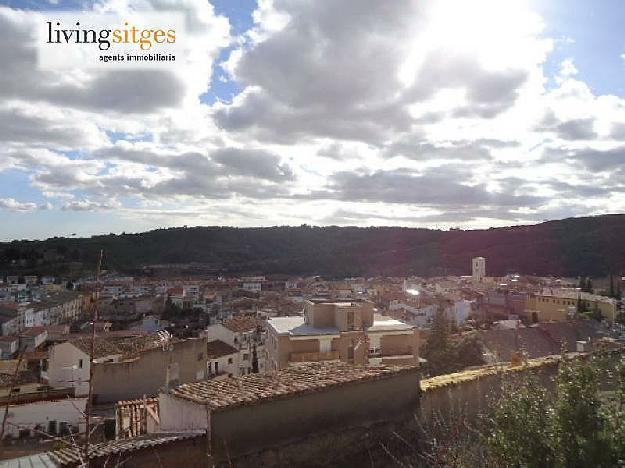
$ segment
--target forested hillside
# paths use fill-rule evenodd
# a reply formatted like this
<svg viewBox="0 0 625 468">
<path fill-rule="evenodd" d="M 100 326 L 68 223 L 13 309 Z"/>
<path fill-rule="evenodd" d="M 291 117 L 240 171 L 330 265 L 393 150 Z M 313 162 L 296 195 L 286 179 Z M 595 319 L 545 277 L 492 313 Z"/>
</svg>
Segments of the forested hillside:
<svg viewBox="0 0 625 468">
<path fill-rule="evenodd" d="M 458 230 L 446 231 L 392 227 L 313 227 L 309 226 L 257 228 L 205 227 L 162 229 L 144 233 L 96 236 L 89 238 L 53 238 L 42 241 L 16 241 L 0 244 L 0 274 L 33 272 L 55 274 L 92 269 L 100 249 L 104 249 L 106 267 L 125 271 L 135 271 L 147 265 L 195 263 L 199 272 L 286 274 L 317 274 L 340 277 L 354 275 L 408 275 L 469 274 L 470 259 L 474 256 L 487 256 L 488 274 L 498 275 L 510 272 L 545 275 L 604 275 L 610 272 L 617 274 L 625 273 L 625 215 L 607 215 L 587 218 L 575 218 L 547 222 L 537 225 L 467 231 Z"/>
</svg>

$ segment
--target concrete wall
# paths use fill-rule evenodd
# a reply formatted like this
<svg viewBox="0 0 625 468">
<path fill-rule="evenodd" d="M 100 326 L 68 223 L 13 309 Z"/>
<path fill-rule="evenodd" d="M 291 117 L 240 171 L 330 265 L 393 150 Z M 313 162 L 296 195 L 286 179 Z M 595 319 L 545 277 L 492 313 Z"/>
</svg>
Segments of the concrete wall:
<svg viewBox="0 0 625 468">
<path fill-rule="evenodd" d="M 430 421 L 435 418 L 452 419 L 456 415 L 463 414 L 470 417 L 475 416 L 486 410 L 492 400 L 500 395 L 504 379 L 518 378 L 523 374 L 530 373 L 538 377 L 539 381 L 548 389 L 552 390 L 555 386 L 554 381 L 558 368 L 558 361 L 548 361 L 542 365 L 522 370 L 509 371 L 476 373 L 470 379 L 456 381 L 451 377 L 448 384 L 438 386 L 428 387 L 429 379 L 422 382 L 424 389 L 420 403 L 420 415 L 426 421 Z"/>
<path fill-rule="evenodd" d="M 7 422 L 5 432 L 5 436 L 14 437 L 18 437 L 20 429 L 34 431 L 36 427 L 38 431 L 48 432 L 50 421 L 54 421 L 58 432 L 62 423 L 66 423 L 70 426 L 73 426 L 79 430 L 84 432 L 84 418 L 83 414 L 86 406 L 86 398 L 71 398 L 52 401 L 44 401 L 10 406 L 7 416 Z M 29 435 L 36 436 L 40 436 L 40 433 L 33 432 Z"/>
<path fill-rule="evenodd" d="M 310 394 L 268 401 L 260 404 L 229 408 L 212 413 L 208 418 L 204 406 L 164 394 L 160 395 L 161 430 L 168 431 L 205 429 L 210 417 L 213 452 L 217 458 L 234 457 L 256 452 L 279 443 L 283 444 L 290 440 L 310 437 L 315 434 L 346 427 L 364 426 L 378 422 L 406 418 L 413 414 L 418 406 L 419 391 L 418 370 L 413 371 L 374 381 L 356 382 Z"/>
<path fill-rule="evenodd" d="M 121 466 L 128 468 L 180 467 L 191 468 L 203 468 L 213 465 L 208 456 L 206 450 L 207 446 L 205 437 L 197 437 L 189 439 L 173 442 L 154 447 L 116 454 L 91 460 L 91 466 L 95 468 L 107 468 Z"/>
<path fill-rule="evenodd" d="M 418 352 L 418 333 L 415 329 L 414 333 L 401 335 L 397 334 L 392 334 L 382 335 L 380 339 L 380 347 L 382 356 L 410 354 L 416 355 Z"/>
<path fill-rule="evenodd" d="M 168 384 L 175 385 L 204 379 L 207 371 L 206 342 L 204 338 L 186 340 L 173 344 L 173 350 L 158 348 L 141 353 L 136 359 L 112 363 L 100 363 L 95 365 L 94 372 L 94 394 L 97 402 L 111 402 L 122 400 L 139 398 L 145 395 L 156 395 L 160 389 Z"/>
<path fill-rule="evenodd" d="M 76 395 L 85 395 L 88 393 L 89 369 L 89 356 L 68 341 L 54 346 L 50 348 L 47 371 L 43 374 L 47 379 L 50 386 L 57 387 L 72 387 L 76 389 Z"/>
</svg>

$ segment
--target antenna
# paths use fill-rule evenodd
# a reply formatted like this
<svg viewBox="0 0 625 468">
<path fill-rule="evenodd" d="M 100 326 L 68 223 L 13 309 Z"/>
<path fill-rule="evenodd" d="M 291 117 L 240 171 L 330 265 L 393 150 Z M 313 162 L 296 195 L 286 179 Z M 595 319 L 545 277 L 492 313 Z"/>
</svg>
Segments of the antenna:
<svg viewBox="0 0 625 468">
<path fill-rule="evenodd" d="M 91 423 L 90 414 L 92 405 L 93 391 L 94 362 L 96 330 L 96 323 L 98 319 L 98 309 L 100 294 L 100 277 L 103 254 L 103 250 L 100 250 L 96 273 L 96 295 L 92 310 L 92 324 L 90 350 L 88 398 L 87 397 L 85 412 L 85 432 L 86 430 L 84 448 L 84 467 L 89 468 L 90 466 L 89 452 L 91 429 Z"/>
</svg>

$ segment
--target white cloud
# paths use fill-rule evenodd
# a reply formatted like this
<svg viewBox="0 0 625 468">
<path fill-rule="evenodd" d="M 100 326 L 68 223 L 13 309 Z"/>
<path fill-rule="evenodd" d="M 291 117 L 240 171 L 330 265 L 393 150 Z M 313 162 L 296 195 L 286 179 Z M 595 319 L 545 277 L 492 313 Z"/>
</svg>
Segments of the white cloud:
<svg viewBox="0 0 625 468">
<path fill-rule="evenodd" d="M 538 220 L 551 216 L 598 213 L 610 206 L 625 207 L 622 192 L 625 177 L 618 172 L 625 135 L 625 101 L 617 96 L 597 96 L 584 80 L 571 57 L 562 62 L 556 77 L 545 77 L 545 63 L 557 40 L 545 36 L 545 24 L 526 1 L 474 0 L 383 1 L 375 0 L 259 1 L 252 30 L 231 38 L 229 24 L 204 0 L 104 0 L 96 8 L 119 11 L 132 7 L 183 10 L 194 38 L 191 59 L 167 72 L 150 71 L 61 73 L 41 74 L 29 45 L 33 14 L 0 7 L 0 59 L 6 67 L 0 77 L 0 171 L 12 169 L 28 173 L 32 189 L 40 191 L 54 205 L 71 212 L 116 210 L 131 224 L 140 217 L 141 226 L 186 223 L 257 225 L 315 222 L 332 223 L 484 226 Z M 244 91 L 230 103 L 201 104 L 199 97 L 209 89 L 214 67 L 220 67 L 228 78 L 237 80 Z M 4 198 L 0 209 L 35 210 L 37 205 Z M 235 50 L 221 63 L 216 62 L 221 50 L 234 45 Z M 555 87 L 546 88 L 547 78 L 554 78 Z"/>
<path fill-rule="evenodd" d="M 12 198 L 0 198 L 0 209 L 4 209 L 10 211 L 32 211 L 38 208 L 36 203 L 28 202 L 19 202 Z"/>
</svg>

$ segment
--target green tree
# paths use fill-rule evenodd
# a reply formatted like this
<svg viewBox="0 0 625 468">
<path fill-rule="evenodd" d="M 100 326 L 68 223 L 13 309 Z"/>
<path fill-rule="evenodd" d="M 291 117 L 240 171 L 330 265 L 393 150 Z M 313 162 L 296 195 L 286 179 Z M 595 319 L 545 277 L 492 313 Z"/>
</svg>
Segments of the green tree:
<svg viewBox="0 0 625 468">
<path fill-rule="evenodd" d="M 556 466 L 569 468 L 575 468 L 608 466 L 609 447 L 603 437 L 604 420 L 600 411 L 598 370 L 593 364 L 579 359 L 568 360 L 563 357 L 558 371 L 557 382 L 556 399 L 553 406 L 553 414 L 551 427 Z"/>
<path fill-rule="evenodd" d="M 457 365 L 458 369 L 460 369 L 471 366 L 484 365 L 483 348 L 482 344 L 475 335 L 471 336 L 465 337 L 458 341 L 454 346 L 456 358 L 455 361 Z"/>
<path fill-rule="evenodd" d="M 433 318 L 431 330 L 423 349 L 422 355 L 428 362 L 427 367 L 431 376 L 455 372 L 468 366 L 472 366 L 484 364 L 482 346 L 475 336 L 464 337 L 459 339 L 451 337 L 451 331 L 452 323 L 448 318 L 444 310 L 440 307 Z"/>
<path fill-rule="evenodd" d="M 553 465 L 554 457 L 551 441 L 549 417 L 550 411 L 547 393 L 534 376 L 528 376 L 515 383 L 505 382 L 502 389 L 502 396 L 497 403 L 494 409 L 492 419 L 493 429 L 488 441 L 494 455 L 502 466 L 515 467 L 540 468 Z"/>
<path fill-rule="evenodd" d="M 616 297 L 616 292 L 614 280 L 614 276 L 613 276 L 612 272 L 610 272 L 609 279 L 609 287 L 608 296 L 614 298 Z"/>
<path fill-rule="evenodd" d="M 509 383 L 504 384 L 502 396 L 496 401 L 492 414 L 490 435 L 487 439 L 488 445 L 502 466 L 515 467 L 547 467 L 570 468 L 615 466 L 618 459 L 623 459 L 625 444 L 625 369 L 619 369 L 620 388 L 624 391 L 617 396 L 615 410 L 602 408 L 602 403 L 599 397 L 599 371 L 596 363 L 578 359 L 568 360 L 563 355 L 556 380 L 556 390 L 551 398 L 549 392 L 532 376 L 526 376 L 514 385 Z M 613 415 L 609 418 L 605 411 L 610 411 Z"/>
<path fill-rule="evenodd" d="M 428 362 L 427 366 L 431 375 L 438 375 L 452 372 L 455 367 L 454 351 L 450 342 L 450 323 L 444 310 L 440 306 L 433 318 L 431 329 L 423 349 L 423 356 Z"/>
</svg>

